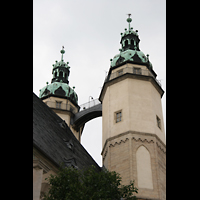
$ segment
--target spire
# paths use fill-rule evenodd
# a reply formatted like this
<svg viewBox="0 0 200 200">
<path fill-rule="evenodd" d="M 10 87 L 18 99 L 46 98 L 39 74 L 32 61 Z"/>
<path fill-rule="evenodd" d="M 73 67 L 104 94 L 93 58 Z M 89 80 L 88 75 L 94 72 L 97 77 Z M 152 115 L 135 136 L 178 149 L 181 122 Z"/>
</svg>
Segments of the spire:
<svg viewBox="0 0 200 200">
<path fill-rule="evenodd" d="M 132 20 L 131 17 L 130 19 L 131 14 L 127 14 L 128 16 L 127 21 L 129 24 L 129 32 L 131 30 L 130 25 L 130 24 Z"/>
<path fill-rule="evenodd" d="M 55 64 L 53 64 L 53 72 L 52 70 L 53 77 L 51 82 L 53 83 L 54 82 L 68 83 L 67 84 L 69 83 L 68 79 L 70 72 L 69 68 L 70 70 L 69 62 L 66 62 L 65 64 L 63 57 L 64 52 L 65 54 L 64 46 L 62 46 L 62 50 L 60 50 L 61 56 L 61 61 L 58 62 L 57 59 Z"/>
<path fill-rule="evenodd" d="M 148 53 L 145 57 L 145 54 L 139 49 L 139 45 L 140 39 L 139 40 L 138 30 L 133 30 L 133 27 L 130 26 L 131 21 L 132 23 L 131 14 L 127 14 L 128 16 L 129 17 L 125 20 L 128 22 L 128 30 L 126 27 L 124 33 L 121 33 L 121 41 L 120 39 L 121 48 L 119 49 L 120 53 L 119 53 L 113 57 L 114 58 L 109 60 L 111 61 L 110 66 L 111 68 L 114 67 L 122 66 L 125 63 L 130 62 L 130 63 L 146 65 L 149 70 L 150 68 L 150 70 L 154 77 L 156 77 L 156 73 L 153 71 L 153 67 L 151 62 L 149 61 L 149 57 Z"/>
<path fill-rule="evenodd" d="M 70 69 L 69 62 L 64 62 L 63 55 L 65 53 L 64 46 L 62 46 L 62 48 L 60 51 L 61 55 L 61 59 L 59 62 L 57 59 L 53 65 L 52 74 L 53 76 L 51 80 L 51 83 L 46 82 L 46 86 L 41 89 L 40 92 L 39 97 L 41 98 L 45 98 L 52 95 L 55 96 L 62 97 L 60 98 L 65 98 L 67 97 L 74 105 L 78 105 L 78 97 L 75 91 L 74 92 L 75 87 L 73 87 L 73 90 L 69 85 L 69 80 L 68 80 L 70 73 Z"/>
<path fill-rule="evenodd" d="M 120 43 L 122 46 L 122 52 L 127 50 L 130 49 L 140 51 L 139 46 L 140 38 L 139 40 L 138 34 L 138 30 L 134 31 L 133 32 L 133 27 L 131 27 L 130 22 L 131 24 L 132 20 L 130 16 L 132 15 L 130 14 L 128 14 L 128 18 L 126 20 L 128 23 L 128 31 L 126 27 L 124 33 L 121 33 L 121 39 Z"/>
<path fill-rule="evenodd" d="M 62 46 L 62 50 L 59 52 L 62 54 L 61 57 L 61 61 L 65 61 L 63 59 L 63 54 L 65 53 L 64 46 Z"/>
</svg>

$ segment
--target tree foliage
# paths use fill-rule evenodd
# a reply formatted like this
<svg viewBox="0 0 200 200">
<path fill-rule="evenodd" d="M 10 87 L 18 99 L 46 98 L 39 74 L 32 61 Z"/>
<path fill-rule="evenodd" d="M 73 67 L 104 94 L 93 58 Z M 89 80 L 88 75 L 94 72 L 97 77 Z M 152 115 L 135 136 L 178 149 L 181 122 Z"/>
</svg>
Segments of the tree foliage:
<svg viewBox="0 0 200 200">
<path fill-rule="evenodd" d="M 137 193 L 138 188 L 134 187 L 134 180 L 128 185 L 121 185 L 121 178 L 119 174 L 114 171 L 110 172 L 107 170 L 102 170 L 101 172 L 97 172 L 95 167 L 93 166 L 87 169 L 79 170 L 75 169 L 70 167 L 71 168 L 61 168 L 57 175 L 50 175 L 48 179 L 50 186 L 48 193 L 44 196 L 44 200 L 119 200 L 124 197 L 126 200 L 134 200 L 138 199 L 132 194 Z"/>
</svg>

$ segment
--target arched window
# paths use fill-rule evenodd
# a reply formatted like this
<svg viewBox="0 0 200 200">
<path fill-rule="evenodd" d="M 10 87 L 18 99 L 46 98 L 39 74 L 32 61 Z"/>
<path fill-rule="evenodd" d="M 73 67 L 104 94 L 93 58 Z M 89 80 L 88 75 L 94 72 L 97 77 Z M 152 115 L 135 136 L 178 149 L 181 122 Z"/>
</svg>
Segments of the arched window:
<svg viewBox="0 0 200 200">
<path fill-rule="evenodd" d="M 57 72 L 55 72 L 55 77 L 57 77 Z"/>
<path fill-rule="evenodd" d="M 151 159 L 149 151 L 142 145 L 137 150 L 136 155 L 137 167 L 137 171 L 138 187 L 141 188 L 153 189 L 152 173 L 151 164 Z"/>
<path fill-rule="evenodd" d="M 131 40 L 131 45 L 134 45 L 134 40 Z"/>
<path fill-rule="evenodd" d="M 125 41 L 125 46 L 129 45 L 128 44 L 128 40 Z"/>
<path fill-rule="evenodd" d="M 59 73 L 59 77 L 63 77 L 63 72 L 61 70 Z"/>
</svg>

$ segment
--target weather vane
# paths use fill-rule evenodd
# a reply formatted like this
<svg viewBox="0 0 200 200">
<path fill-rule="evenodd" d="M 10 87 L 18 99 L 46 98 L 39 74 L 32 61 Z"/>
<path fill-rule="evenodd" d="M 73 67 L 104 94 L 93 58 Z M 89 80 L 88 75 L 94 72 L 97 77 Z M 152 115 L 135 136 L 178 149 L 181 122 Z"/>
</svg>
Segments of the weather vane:
<svg viewBox="0 0 200 200">
<path fill-rule="evenodd" d="M 131 14 L 127 14 L 130 19 Z"/>
</svg>

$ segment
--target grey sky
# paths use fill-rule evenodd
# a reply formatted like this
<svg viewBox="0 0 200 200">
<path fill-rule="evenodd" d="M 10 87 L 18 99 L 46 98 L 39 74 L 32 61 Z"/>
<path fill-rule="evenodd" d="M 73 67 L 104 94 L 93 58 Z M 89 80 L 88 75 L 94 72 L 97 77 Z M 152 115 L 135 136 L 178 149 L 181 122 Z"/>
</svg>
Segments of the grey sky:
<svg viewBox="0 0 200 200">
<path fill-rule="evenodd" d="M 60 61 L 61 57 L 60 50 L 65 46 L 64 62 L 69 61 L 70 70 L 69 83 L 70 87 L 75 86 L 75 90 L 78 96 L 78 101 L 79 105 L 87 102 L 91 95 L 94 99 L 98 98 L 104 81 L 106 72 L 109 70 L 111 58 L 118 54 L 121 47 L 120 42 L 121 37 L 120 33 L 124 32 L 124 28 L 128 28 L 127 18 L 127 14 L 130 13 L 132 19 L 131 26 L 134 30 L 138 30 L 140 41 L 140 49 L 145 55 L 148 54 L 154 70 L 157 74 L 157 79 L 160 80 L 165 93 L 162 98 L 162 103 L 165 128 L 166 124 L 165 116 L 166 112 L 166 0 L 33 0 L 33 91 L 39 97 L 39 89 L 45 86 L 47 81 L 50 83 L 52 78 L 52 65 L 56 60 Z M 102 123 L 101 118 L 97 118 L 85 124 L 82 140 L 83 145 L 101 167 L 102 163 L 100 154 L 102 147 L 101 141 Z"/>
</svg>

